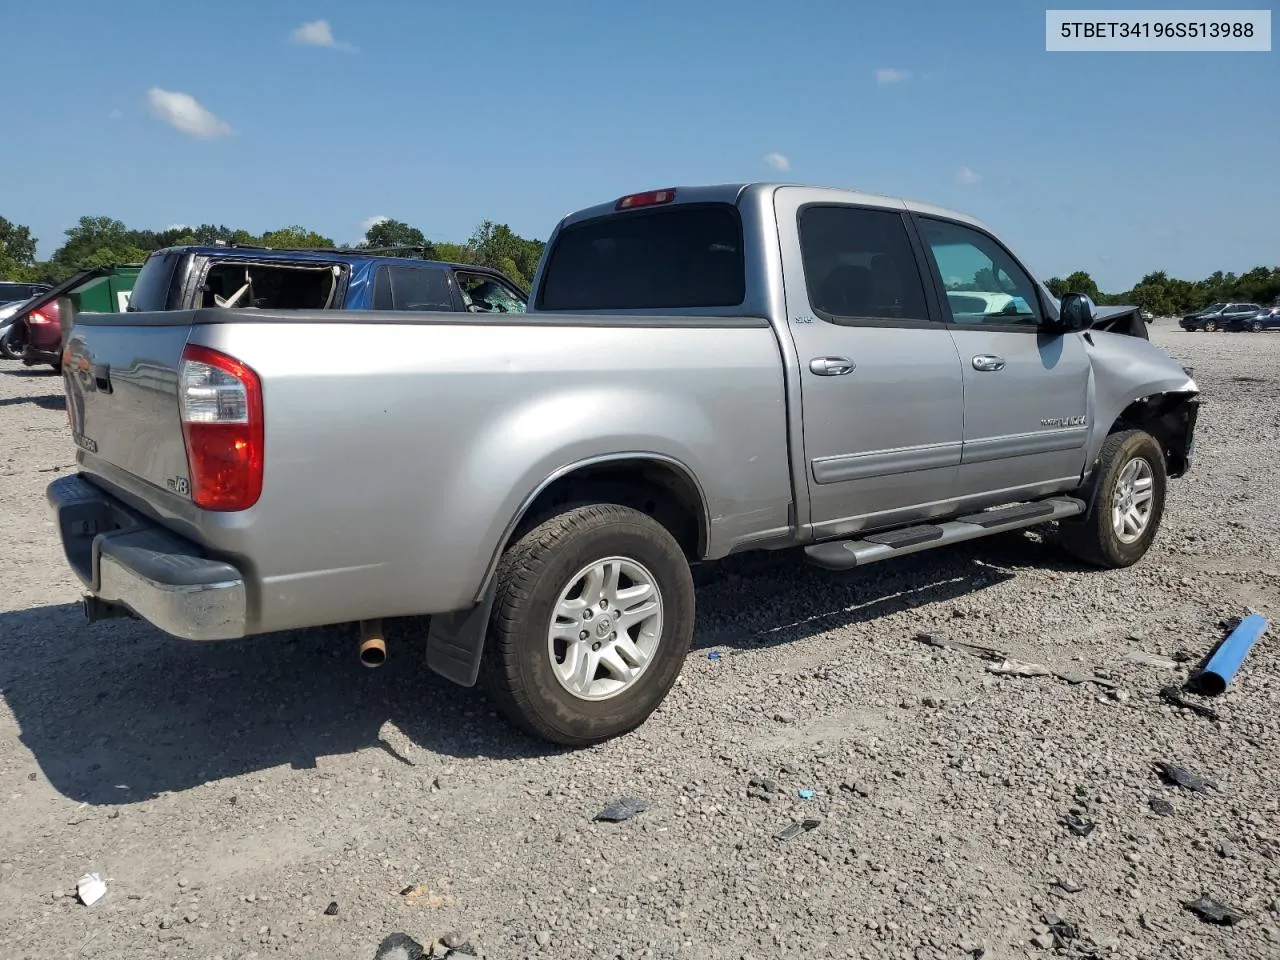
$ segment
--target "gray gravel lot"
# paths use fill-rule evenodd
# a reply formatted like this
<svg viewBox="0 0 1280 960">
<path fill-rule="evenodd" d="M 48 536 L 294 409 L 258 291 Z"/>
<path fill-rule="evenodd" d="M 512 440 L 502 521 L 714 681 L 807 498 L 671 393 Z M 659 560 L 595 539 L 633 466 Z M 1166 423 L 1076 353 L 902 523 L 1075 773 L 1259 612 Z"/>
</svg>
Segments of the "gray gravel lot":
<svg viewBox="0 0 1280 960">
<path fill-rule="evenodd" d="M 1006 958 L 1011 957 L 1278 958 L 1280 947 L 1280 629 L 1265 636 L 1209 720 L 1166 704 L 1158 692 L 1188 671 L 1131 663 L 1128 652 L 1203 654 L 1245 608 L 1280 614 L 1280 334 L 1187 334 L 1160 320 L 1152 337 L 1195 371 L 1205 395 L 1193 474 L 1170 485 L 1170 508 L 1152 553 L 1134 569 L 1104 573 L 1077 568 L 1043 535 L 1015 534 L 834 576 L 778 555 L 735 560 L 700 587 L 697 647 L 668 703 L 636 734 L 588 751 L 554 751 L 511 732 L 479 696 L 433 677 L 422 663 L 421 639 L 405 628 L 380 671 L 361 668 L 351 634 L 336 628 L 204 646 L 169 639 L 142 623 L 82 624 L 76 587 L 44 511 L 43 488 L 74 462 L 58 377 L 0 363 L 0 958 L 305 957 L 372 959 L 382 938 L 401 930 L 425 945 L 452 931 L 486 957 L 781 957 Z M 992 675 L 979 657 L 918 643 L 917 632 L 1006 651 L 1066 674 L 1105 674 L 1116 686 Z M 1235 927 L 1206 924 L 1182 906 L 1205 893 L 1246 915 Z M 1219 784 L 1206 795 L 1163 784 L 1153 763 L 1180 764 Z M 651 806 L 624 824 L 591 822 L 607 801 L 631 794 Z M 77 877 L 92 870 L 108 879 L 107 897 L 88 908 L 74 898 Z M 806 817 L 822 822 L 786 842 L 773 834 Z M 1062 821 L 1073 812 L 1096 829 L 1078 837 Z M 1171 816 L 1155 813 L 1153 797 L 1173 805 Z"/>
</svg>

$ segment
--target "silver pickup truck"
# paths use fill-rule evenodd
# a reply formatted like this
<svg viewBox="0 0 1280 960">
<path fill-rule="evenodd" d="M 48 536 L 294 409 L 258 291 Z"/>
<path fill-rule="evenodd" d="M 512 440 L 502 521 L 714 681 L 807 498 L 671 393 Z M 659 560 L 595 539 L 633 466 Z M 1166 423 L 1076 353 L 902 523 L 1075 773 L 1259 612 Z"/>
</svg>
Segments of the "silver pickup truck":
<svg viewBox="0 0 1280 960">
<path fill-rule="evenodd" d="M 667 189 L 635 194 L 570 215 L 551 234 L 525 315 L 233 309 L 164 310 L 164 277 L 139 276 L 131 313 L 75 317 L 62 357 L 79 470 L 47 490 L 69 563 L 87 587 L 88 616 L 139 615 L 173 636 L 206 641 L 323 624 L 360 623 L 362 659 L 376 664 L 385 654 L 382 619 L 430 615 L 426 651 L 431 668 L 465 686 L 481 680 L 505 713 L 529 732 L 562 744 L 595 743 L 636 727 L 660 704 L 679 674 L 694 631 L 693 565 L 745 550 L 798 547 L 816 565 L 838 571 L 1035 524 L 1058 522 L 1063 542 L 1078 558 L 1106 568 L 1133 564 L 1147 552 L 1162 518 L 1167 481 L 1190 468 L 1199 391 L 1190 374 L 1149 342 L 1142 321 L 1098 331 L 1086 297 L 1053 298 L 991 230 L 967 216 L 899 199 L 812 187 L 754 184 Z"/>
</svg>

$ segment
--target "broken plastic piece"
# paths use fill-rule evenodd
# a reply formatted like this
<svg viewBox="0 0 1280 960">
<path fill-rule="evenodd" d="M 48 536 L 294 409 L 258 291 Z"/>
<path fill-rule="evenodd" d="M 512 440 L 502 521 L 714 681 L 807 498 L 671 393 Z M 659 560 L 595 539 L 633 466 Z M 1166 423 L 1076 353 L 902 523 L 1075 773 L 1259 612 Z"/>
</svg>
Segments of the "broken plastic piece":
<svg viewBox="0 0 1280 960">
<path fill-rule="evenodd" d="M 1180 666 L 1178 662 L 1167 657 L 1138 650 L 1133 650 L 1126 654 L 1125 658 L 1128 662 L 1160 669 L 1176 669 Z"/>
<path fill-rule="evenodd" d="M 947 649 L 965 653 L 987 660 L 1004 660 L 1008 655 L 993 648 L 937 638 L 931 634 L 922 632 L 915 635 L 916 640 L 930 646 L 941 649 Z"/>
<path fill-rule="evenodd" d="M 814 830 L 822 823 L 821 818 L 807 818 L 800 822 L 792 822 L 774 834 L 775 839 L 785 842 L 795 838 L 802 833 Z"/>
<path fill-rule="evenodd" d="M 1172 816 L 1175 811 L 1173 804 L 1167 800 L 1159 797 L 1152 797 L 1149 801 L 1149 806 L 1152 811 L 1160 816 Z"/>
<path fill-rule="evenodd" d="M 1187 769 L 1163 762 L 1156 762 L 1155 766 L 1166 781 L 1193 792 L 1206 793 L 1211 789 L 1218 789 L 1217 784 L 1202 777 Z"/>
<path fill-rule="evenodd" d="M 1198 899 L 1183 904 L 1184 908 L 1194 913 L 1204 921 L 1227 926 L 1232 926 L 1244 919 L 1244 914 L 1202 894 Z"/>
<path fill-rule="evenodd" d="M 380 944 L 373 960 L 423 960 L 424 950 L 421 944 L 404 933 L 393 933 L 386 937 Z"/>
<path fill-rule="evenodd" d="M 1069 813 L 1064 817 L 1062 821 L 1075 836 L 1084 837 L 1088 837 L 1096 828 L 1096 824 Z"/>
<path fill-rule="evenodd" d="M 77 883 L 77 894 L 83 905 L 90 906 L 102 898 L 107 893 L 107 886 L 98 873 L 89 873 L 82 876 Z"/>
<path fill-rule="evenodd" d="M 339 911 L 339 904 L 335 901 L 331 901 L 324 911 L 324 915 L 329 916 L 335 916 Z"/>
<path fill-rule="evenodd" d="M 707 658 L 714 661 L 722 659 L 722 655 L 720 651 L 712 650 L 707 654 Z"/>
<path fill-rule="evenodd" d="M 1052 673 L 1048 668 L 1040 664 L 1030 663 L 1012 659 L 1005 659 L 1001 663 L 988 666 L 987 670 L 992 673 L 1003 676 L 1032 677 L 1048 676 Z"/>
<path fill-rule="evenodd" d="M 800 799 L 805 800 L 810 800 L 814 798 L 816 792 L 812 789 L 806 788 L 800 788 L 797 792 Z"/>
<path fill-rule="evenodd" d="M 623 822 L 648 809 L 648 801 L 631 797 L 624 797 L 611 802 L 592 819 L 596 821 L 613 822 Z"/>
</svg>

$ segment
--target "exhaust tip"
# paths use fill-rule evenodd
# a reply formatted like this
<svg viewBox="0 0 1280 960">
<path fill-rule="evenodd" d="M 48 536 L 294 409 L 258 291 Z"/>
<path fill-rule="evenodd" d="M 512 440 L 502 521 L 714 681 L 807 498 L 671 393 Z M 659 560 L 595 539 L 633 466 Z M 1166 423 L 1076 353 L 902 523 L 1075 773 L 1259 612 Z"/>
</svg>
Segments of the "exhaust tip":
<svg viewBox="0 0 1280 960">
<path fill-rule="evenodd" d="M 368 638 L 361 643 L 359 651 L 360 661 L 367 667 L 372 668 L 380 666 L 386 661 L 386 650 L 385 643 L 380 637 Z"/>
</svg>

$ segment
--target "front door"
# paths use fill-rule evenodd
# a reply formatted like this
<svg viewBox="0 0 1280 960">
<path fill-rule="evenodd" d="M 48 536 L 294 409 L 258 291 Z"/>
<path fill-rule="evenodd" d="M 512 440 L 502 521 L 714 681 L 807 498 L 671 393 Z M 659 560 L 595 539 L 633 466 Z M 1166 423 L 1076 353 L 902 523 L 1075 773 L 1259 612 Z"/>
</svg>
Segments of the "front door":
<svg viewBox="0 0 1280 960">
<path fill-rule="evenodd" d="M 815 535 L 821 538 L 846 535 L 867 526 L 906 523 L 929 515 L 930 505 L 952 496 L 962 453 L 962 377 L 957 352 L 934 298 L 926 292 L 923 252 L 912 238 L 905 210 L 832 201 L 826 191 L 784 187 L 777 192 L 776 210 L 782 250 L 787 314 L 799 360 L 803 418 L 803 447 Z"/>
<path fill-rule="evenodd" d="M 960 358 L 964 382 L 964 443 L 960 473 L 960 495 L 1003 494 L 1012 499 L 1041 495 L 1074 486 L 1083 470 L 1088 438 L 1089 359 L 1080 333 L 1048 333 L 1044 327 L 1044 308 L 1031 277 L 997 240 L 972 226 L 938 218 L 919 217 L 915 220 L 936 271 L 934 278 L 950 314 L 951 330 Z"/>
</svg>

